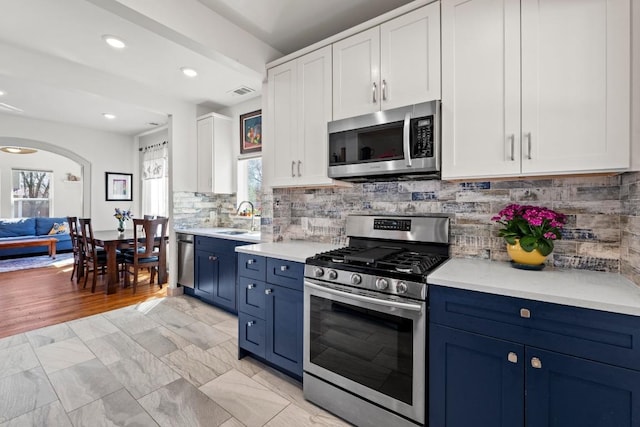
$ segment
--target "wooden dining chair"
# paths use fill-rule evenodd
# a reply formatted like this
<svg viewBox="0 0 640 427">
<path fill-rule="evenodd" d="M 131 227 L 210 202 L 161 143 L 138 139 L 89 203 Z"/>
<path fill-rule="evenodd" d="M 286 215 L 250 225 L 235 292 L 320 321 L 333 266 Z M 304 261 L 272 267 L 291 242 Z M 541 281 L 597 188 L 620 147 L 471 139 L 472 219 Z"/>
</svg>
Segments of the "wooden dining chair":
<svg viewBox="0 0 640 427">
<path fill-rule="evenodd" d="M 74 216 L 67 216 L 67 222 L 69 227 L 69 231 L 70 237 L 72 243 L 73 263 L 73 270 L 70 279 L 72 282 L 75 275 L 77 282 L 80 277 L 80 270 L 81 262 L 84 266 L 84 258 L 82 252 L 83 244 L 81 239 L 82 239 L 78 232 L 78 218 Z"/>
<path fill-rule="evenodd" d="M 139 272 L 141 268 L 150 268 L 150 278 L 149 285 L 153 284 L 157 272 L 160 267 L 165 267 L 160 265 L 161 259 L 161 245 L 166 245 L 165 240 L 167 229 L 168 218 L 164 217 L 155 219 L 133 219 L 134 229 L 133 250 L 124 254 L 125 278 L 125 286 L 129 286 L 130 280 L 129 276 L 133 274 L 133 293 L 135 293 L 137 288 Z M 161 289 L 163 283 L 158 283 Z"/>
<path fill-rule="evenodd" d="M 83 288 L 86 288 L 89 273 L 93 273 L 91 292 L 95 292 L 98 270 L 99 270 L 104 274 L 107 264 L 107 258 L 105 250 L 99 250 L 95 243 L 92 226 L 90 218 L 80 218 L 79 221 L 82 239 L 82 250 L 85 266 L 85 278 Z"/>
</svg>

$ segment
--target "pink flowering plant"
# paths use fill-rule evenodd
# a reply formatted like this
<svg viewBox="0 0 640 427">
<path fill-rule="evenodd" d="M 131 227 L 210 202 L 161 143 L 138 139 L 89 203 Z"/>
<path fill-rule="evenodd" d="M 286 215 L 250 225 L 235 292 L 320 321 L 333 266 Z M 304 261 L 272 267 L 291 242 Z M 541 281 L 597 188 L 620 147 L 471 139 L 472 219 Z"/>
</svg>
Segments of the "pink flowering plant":
<svg viewBox="0 0 640 427">
<path fill-rule="evenodd" d="M 504 226 L 499 232 L 499 236 L 504 237 L 509 244 L 515 244 L 517 238 L 520 240 L 520 245 L 525 251 L 530 252 L 536 249 L 544 256 L 550 255 L 554 248 L 554 241 L 562 238 L 561 231 L 566 222 L 566 216 L 562 214 L 546 208 L 526 205 L 510 204 L 500 211 L 496 216 L 492 217 L 492 221 L 495 221 Z"/>
</svg>

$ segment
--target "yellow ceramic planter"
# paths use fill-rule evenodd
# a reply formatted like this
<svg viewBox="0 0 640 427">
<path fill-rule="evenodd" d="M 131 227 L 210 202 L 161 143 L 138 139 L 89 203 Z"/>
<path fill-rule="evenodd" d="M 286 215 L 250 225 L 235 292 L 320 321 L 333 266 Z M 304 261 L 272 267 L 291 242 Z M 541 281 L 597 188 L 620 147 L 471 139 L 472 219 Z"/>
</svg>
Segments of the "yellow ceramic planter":
<svg viewBox="0 0 640 427">
<path fill-rule="evenodd" d="M 518 240 L 516 240 L 515 244 L 511 245 L 512 244 L 507 243 L 507 251 L 509 255 L 513 261 L 520 264 L 531 265 L 539 265 L 544 263 L 547 257 L 542 255 L 537 249 L 530 252 L 525 251 L 520 245 Z"/>
</svg>

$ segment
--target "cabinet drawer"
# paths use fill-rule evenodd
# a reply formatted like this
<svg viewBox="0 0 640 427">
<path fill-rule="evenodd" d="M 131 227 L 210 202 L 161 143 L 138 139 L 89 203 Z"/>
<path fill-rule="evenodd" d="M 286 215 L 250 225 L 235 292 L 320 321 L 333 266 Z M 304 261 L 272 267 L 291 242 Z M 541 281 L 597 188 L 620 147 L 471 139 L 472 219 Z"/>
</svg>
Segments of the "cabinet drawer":
<svg viewBox="0 0 640 427">
<path fill-rule="evenodd" d="M 239 329 L 239 340 L 238 338 L 239 347 L 252 353 L 260 357 L 265 358 L 266 340 L 265 335 L 266 329 L 264 320 L 244 313 L 238 313 Z"/>
<path fill-rule="evenodd" d="M 195 236 L 195 250 L 202 250 L 217 253 L 234 253 L 236 246 L 244 244 L 240 242 L 224 239 L 217 238 L 200 236 Z"/>
<path fill-rule="evenodd" d="M 297 290 L 303 290 L 304 264 L 296 262 L 272 258 L 267 258 L 267 282 L 291 288 Z"/>
<path fill-rule="evenodd" d="M 265 257 L 242 253 L 238 253 L 238 275 L 245 277 L 264 281 L 266 277 L 266 259 Z"/>
<path fill-rule="evenodd" d="M 266 286 L 266 282 L 244 277 L 239 277 L 238 282 L 239 311 L 250 315 L 259 317 L 263 319 L 265 318 L 265 290 Z"/>
<path fill-rule="evenodd" d="M 632 316 L 570 306 L 436 286 L 431 286 L 429 290 L 430 312 L 430 321 L 434 323 L 547 349 L 629 368 L 640 369 L 640 318 Z"/>
</svg>

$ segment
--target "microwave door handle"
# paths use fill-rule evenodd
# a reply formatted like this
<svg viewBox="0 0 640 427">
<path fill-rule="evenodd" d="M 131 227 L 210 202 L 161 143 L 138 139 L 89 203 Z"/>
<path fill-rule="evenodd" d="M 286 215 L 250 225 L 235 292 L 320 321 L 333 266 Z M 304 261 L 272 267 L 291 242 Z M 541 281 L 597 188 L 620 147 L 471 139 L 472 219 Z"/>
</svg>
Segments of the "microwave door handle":
<svg viewBox="0 0 640 427">
<path fill-rule="evenodd" d="M 405 161 L 407 168 L 412 166 L 410 146 L 410 125 L 411 113 L 407 112 L 404 119 L 403 134 L 403 148 Z"/>
</svg>

